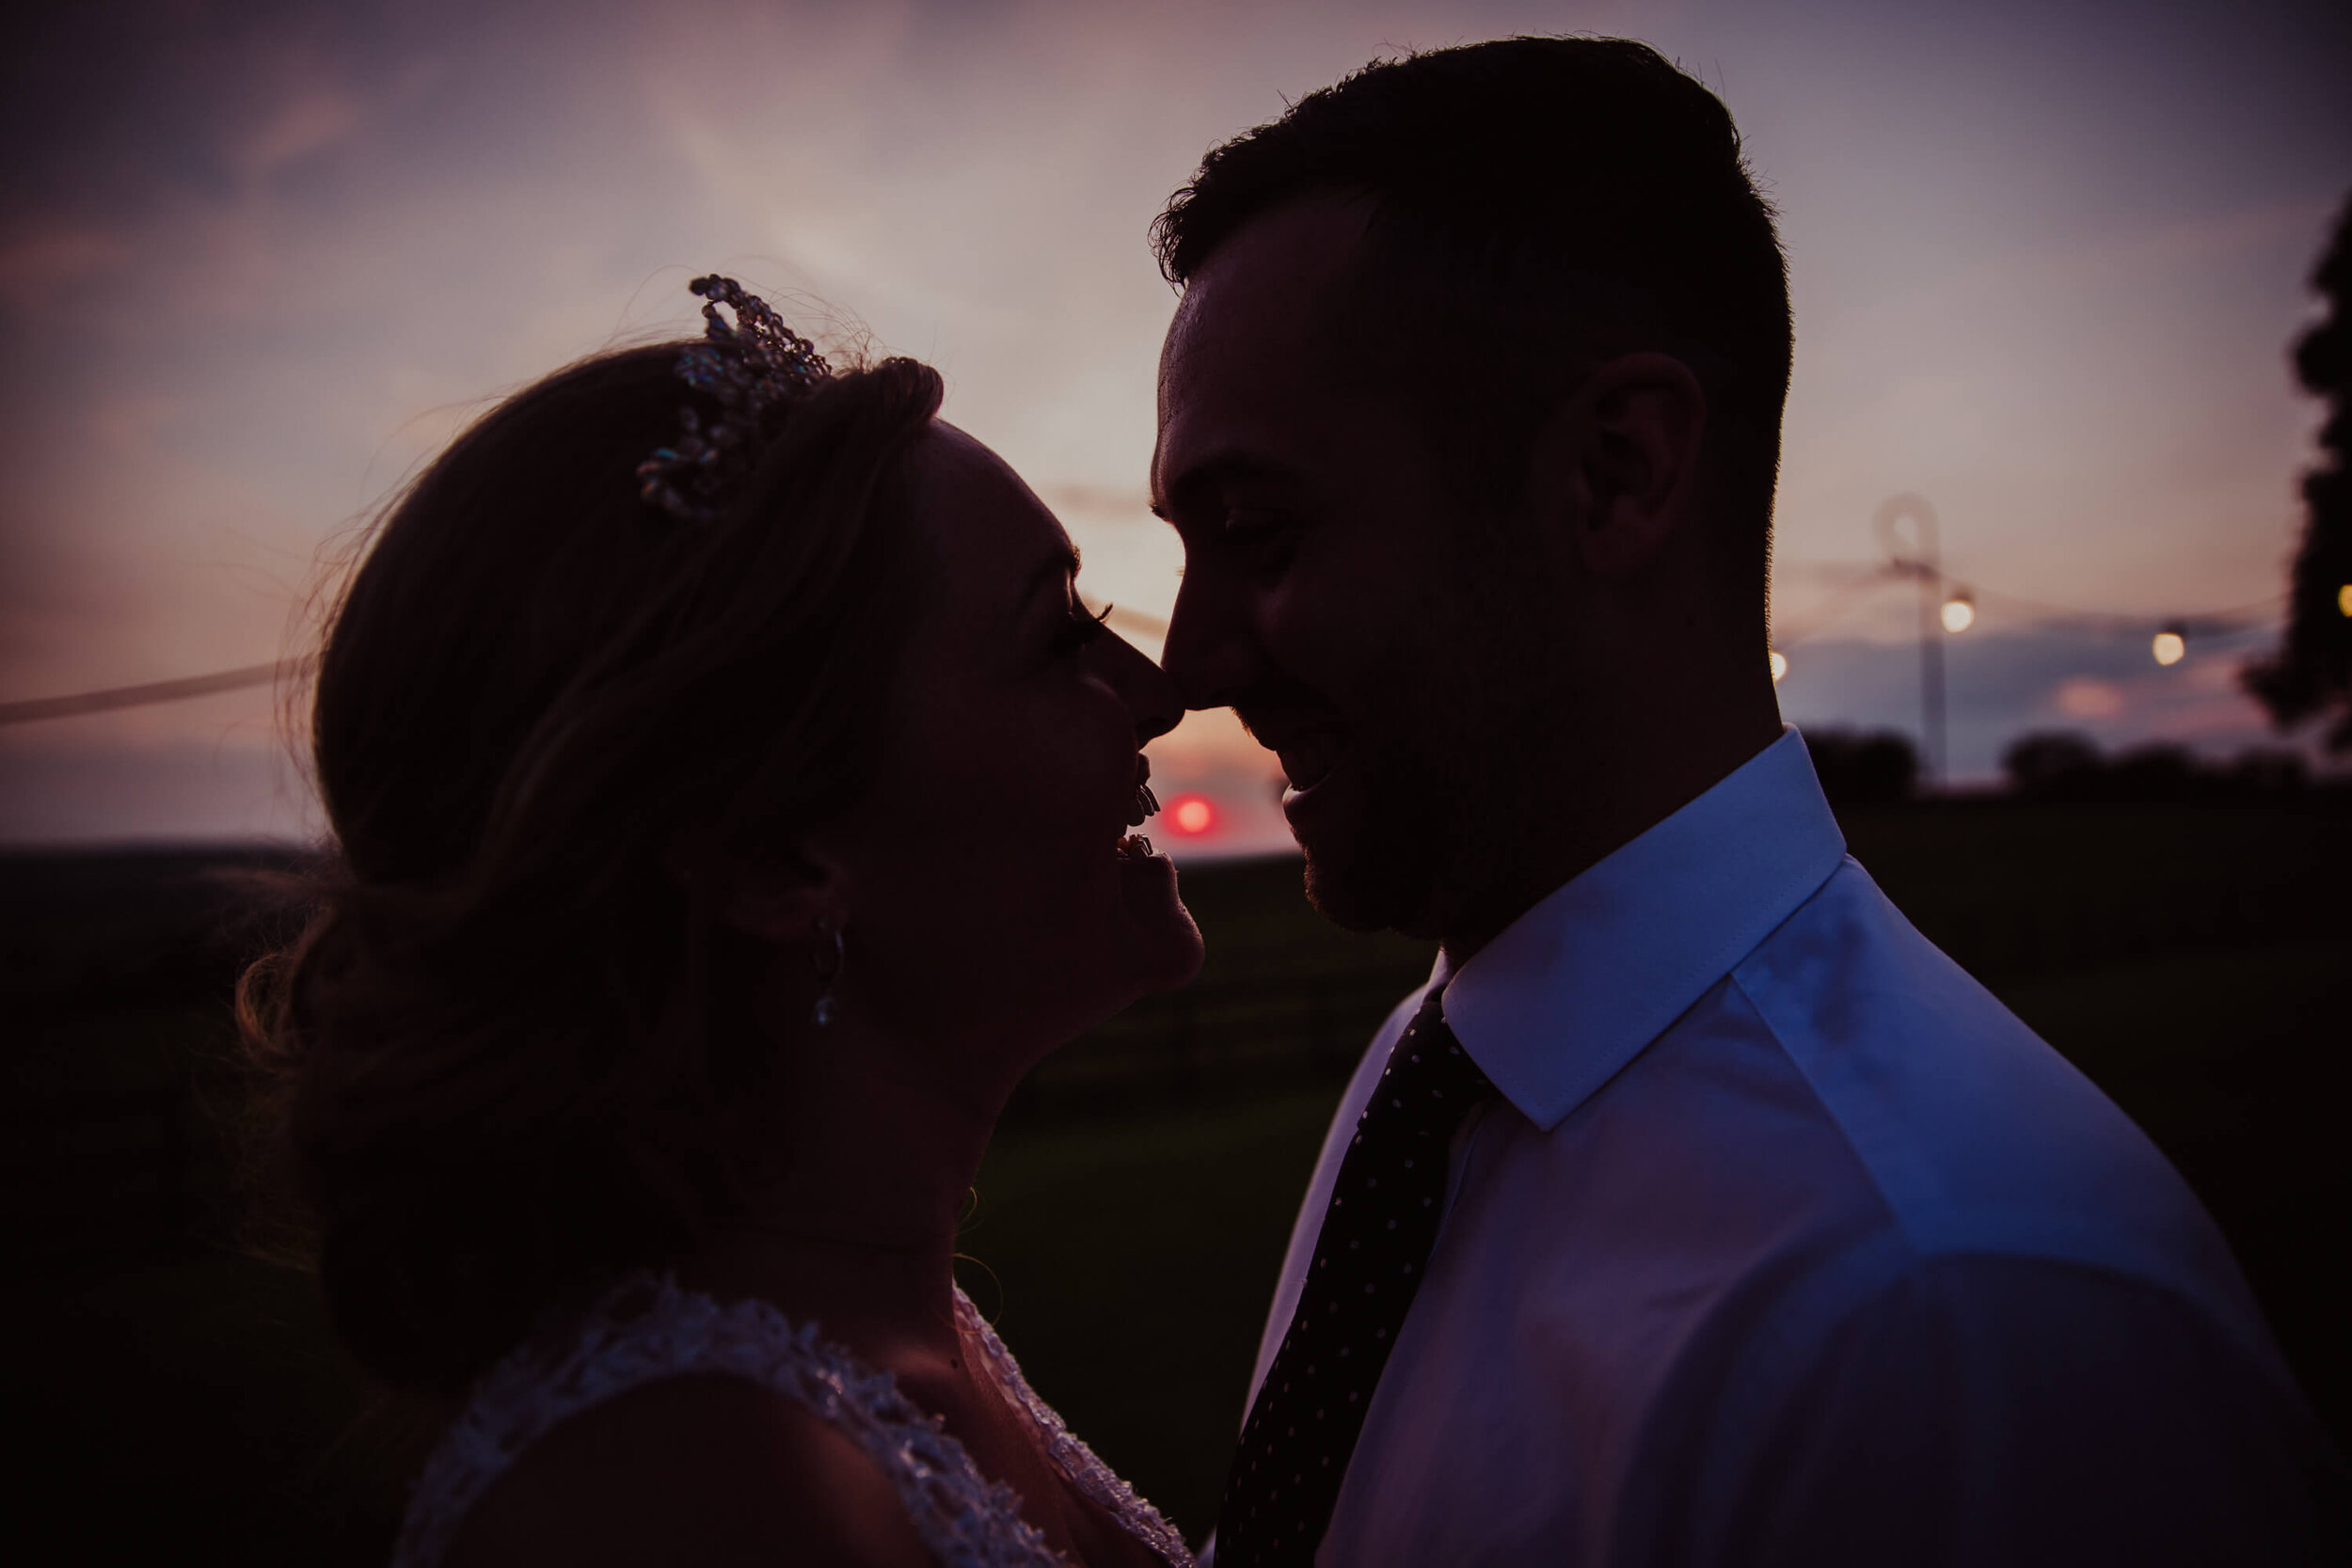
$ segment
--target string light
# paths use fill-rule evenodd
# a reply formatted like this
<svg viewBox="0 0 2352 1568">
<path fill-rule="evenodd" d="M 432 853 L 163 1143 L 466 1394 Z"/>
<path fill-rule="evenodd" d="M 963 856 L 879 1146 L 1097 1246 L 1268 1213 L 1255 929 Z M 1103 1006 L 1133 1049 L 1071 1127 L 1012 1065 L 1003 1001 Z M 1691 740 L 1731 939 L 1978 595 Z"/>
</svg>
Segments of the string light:
<svg viewBox="0 0 2352 1568">
<path fill-rule="evenodd" d="M 2129 613 L 2079 610 L 1973 588 L 1962 588 L 1934 602 L 1929 626 L 1951 634 L 1975 627 L 1982 616 L 1982 599 L 2008 612 L 2006 620 L 2035 629 L 2120 633 L 2147 639 L 2153 657 L 2165 666 L 2182 661 L 2192 637 L 2221 636 L 2256 628 L 2274 620 L 2282 598 L 2151 624 L 2151 618 Z M 1803 614 L 1773 617 L 1777 655 L 1821 633 L 1857 599 L 1886 583 L 1917 578 L 1927 568 L 1899 561 L 1892 565 L 1860 570 Z M 2352 582 L 2338 590 L 2337 608 L 2352 619 Z"/>
<path fill-rule="evenodd" d="M 1979 622 L 1978 592 L 1953 583 L 1943 572 L 1937 519 L 1932 506 L 1922 497 L 1907 494 L 1891 498 L 1877 510 L 1873 523 L 1887 555 L 1873 566 L 1824 564 L 1844 581 L 1805 615 L 1793 621 L 1776 615 L 1772 619 L 1779 645 L 1769 650 L 1772 680 L 1778 685 L 1788 668 L 1784 649 L 1821 631 L 1856 598 L 1881 586 L 1905 580 L 1918 584 L 1921 724 L 1923 779 L 1940 781 L 1946 766 L 1944 638 L 1966 632 Z M 2216 636 L 2249 628 L 2273 619 L 2277 600 L 2173 620 L 2162 625 L 2148 646 L 2159 667 L 2171 667 L 2185 658 L 2188 635 Z M 1994 605 L 2041 629 L 2082 629 L 2148 636 L 2148 622 L 2134 615 L 2074 610 L 1994 593 Z M 2340 611 L 2352 619 L 2352 583 L 2344 583 L 2337 595 Z"/>
<path fill-rule="evenodd" d="M 2345 583 L 2340 587 L 2337 598 L 2337 603 L 2340 612 L 2347 618 L 2352 618 L 2352 583 Z"/>
</svg>

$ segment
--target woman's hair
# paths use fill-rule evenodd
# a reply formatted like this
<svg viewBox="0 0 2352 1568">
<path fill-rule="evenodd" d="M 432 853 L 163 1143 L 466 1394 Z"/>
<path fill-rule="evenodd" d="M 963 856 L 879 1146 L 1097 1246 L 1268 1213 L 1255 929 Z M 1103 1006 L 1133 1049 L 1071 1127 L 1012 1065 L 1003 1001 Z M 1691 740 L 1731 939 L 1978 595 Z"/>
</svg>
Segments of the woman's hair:
<svg viewBox="0 0 2352 1568">
<path fill-rule="evenodd" d="M 262 1084 L 263 1166 L 296 1201 L 332 1323 L 360 1362 L 396 1389 L 452 1396 L 520 1338 L 547 1306 L 614 1271 L 673 1259 L 739 1203 L 750 1173 L 726 1113 L 761 1082 L 768 1047 L 744 1014 L 760 950 L 721 919 L 735 872 L 773 859 L 860 792 L 924 568 L 911 514 L 908 452 L 942 398 L 935 372 L 898 358 L 833 376 L 793 405 L 726 514 L 714 523 L 682 523 L 640 499 L 637 465 L 680 434 L 681 410 L 720 411 L 675 374 L 683 343 L 610 352 L 558 372 L 501 404 L 461 436 L 394 502 L 334 614 L 318 664 L 311 743 L 336 850 L 313 888 L 316 908 L 299 940 L 247 972 L 238 1010 Z"/>
</svg>

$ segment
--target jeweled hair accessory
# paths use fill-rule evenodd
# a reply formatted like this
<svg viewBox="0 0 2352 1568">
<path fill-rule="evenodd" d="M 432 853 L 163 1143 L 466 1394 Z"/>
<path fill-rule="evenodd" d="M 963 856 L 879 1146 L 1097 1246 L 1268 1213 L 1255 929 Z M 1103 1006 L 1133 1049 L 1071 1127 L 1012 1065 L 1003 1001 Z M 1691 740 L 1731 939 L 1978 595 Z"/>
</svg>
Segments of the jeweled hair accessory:
<svg viewBox="0 0 2352 1568">
<path fill-rule="evenodd" d="M 707 425 L 693 407 L 682 409 L 683 435 L 674 444 L 658 449 L 637 467 L 643 499 L 684 522 L 707 523 L 723 515 L 766 442 L 775 436 L 781 411 L 828 378 L 832 371 L 811 342 L 792 332 L 766 301 L 743 290 L 734 279 L 711 275 L 692 280 L 690 291 L 705 299 L 706 341 L 687 348 L 676 363 L 679 377 L 720 405 L 720 415 Z M 732 325 L 719 313 L 721 303 L 734 310 Z"/>
</svg>

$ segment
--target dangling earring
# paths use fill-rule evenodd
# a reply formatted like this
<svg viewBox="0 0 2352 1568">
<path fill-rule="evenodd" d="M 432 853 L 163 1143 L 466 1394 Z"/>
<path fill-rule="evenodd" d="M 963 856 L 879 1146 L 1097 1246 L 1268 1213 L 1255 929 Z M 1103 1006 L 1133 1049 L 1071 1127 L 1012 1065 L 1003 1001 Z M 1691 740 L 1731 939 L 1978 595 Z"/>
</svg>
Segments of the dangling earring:
<svg viewBox="0 0 2352 1568">
<path fill-rule="evenodd" d="M 844 966 L 845 958 L 844 932 L 829 916 L 818 915 L 813 923 L 817 942 L 813 954 L 813 962 L 818 990 L 811 1013 L 812 1022 L 818 1027 L 828 1026 L 834 1017 L 835 1006 L 833 991 Z"/>
</svg>

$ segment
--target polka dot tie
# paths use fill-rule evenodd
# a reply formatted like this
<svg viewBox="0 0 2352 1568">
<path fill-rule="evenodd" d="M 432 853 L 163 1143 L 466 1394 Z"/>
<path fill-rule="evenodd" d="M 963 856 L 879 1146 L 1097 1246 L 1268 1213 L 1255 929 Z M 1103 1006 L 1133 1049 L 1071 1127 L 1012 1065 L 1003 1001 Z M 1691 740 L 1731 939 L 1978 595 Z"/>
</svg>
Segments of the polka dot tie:
<svg viewBox="0 0 2352 1568">
<path fill-rule="evenodd" d="M 1217 1568 L 1310 1562 L 1321 1542 L 1374 1391 L 1434 1248 L 1445 1191 L 1450 1140 L 1467 1110 L 1492 1087 L 1443 1021 L 1438 993 L 1433 992 L 1394 1047 L 1343 1162 L 1294 1317 L 1253 1404 L 1227 1483 L 1217 1528 Z"/>
</svg>

